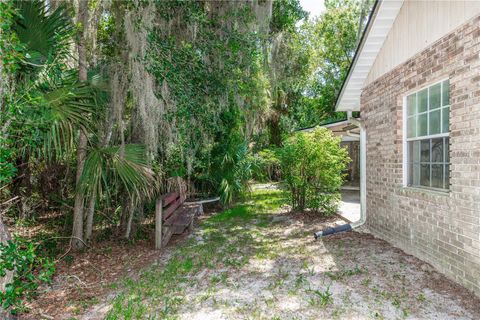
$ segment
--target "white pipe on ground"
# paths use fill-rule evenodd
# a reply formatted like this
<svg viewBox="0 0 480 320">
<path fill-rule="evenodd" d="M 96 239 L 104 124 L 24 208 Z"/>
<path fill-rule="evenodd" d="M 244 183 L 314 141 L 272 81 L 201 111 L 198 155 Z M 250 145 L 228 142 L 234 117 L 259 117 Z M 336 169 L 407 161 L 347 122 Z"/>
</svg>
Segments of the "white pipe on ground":
<svg viewBox="0 0 480 320">
<path fill-rule="evenodd" d="M 217 198 L 214 198 L 202 200 L 190 202 L 186 202 L 184 203 L 191 204 L 203 204 L 213 202 L 219 201 L 220 199 L 220 197 L 215 197 Z"/>
</svg>

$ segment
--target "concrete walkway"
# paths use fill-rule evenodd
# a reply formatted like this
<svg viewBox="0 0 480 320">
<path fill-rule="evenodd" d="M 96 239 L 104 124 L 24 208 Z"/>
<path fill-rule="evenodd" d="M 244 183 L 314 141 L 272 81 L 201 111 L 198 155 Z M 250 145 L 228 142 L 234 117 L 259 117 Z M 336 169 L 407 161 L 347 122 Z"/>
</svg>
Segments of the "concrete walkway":
<svg viewBox="0 0 480 320">
<path fill-rule="evenodd" d="M 341 190 L 342 198 L 338 211 L 338 214 L 344 218 L 351 222 L 357 222 L 360 218 L 360 192 L 356 190 Z"/>
</svg>

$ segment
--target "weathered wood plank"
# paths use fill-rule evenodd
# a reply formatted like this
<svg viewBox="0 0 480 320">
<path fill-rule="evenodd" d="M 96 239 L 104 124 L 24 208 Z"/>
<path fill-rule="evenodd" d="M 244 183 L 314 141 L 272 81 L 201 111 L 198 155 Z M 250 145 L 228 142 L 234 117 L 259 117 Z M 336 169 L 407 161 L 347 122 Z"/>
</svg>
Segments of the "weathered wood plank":
<svg viewBox="0 0 480 320">
<path fill-rule="evenodd" d="M 185 198 L 178 193 L 172 193 L 160 197 L 156 204 L 156 241 L 155 247 L 158 249 L 167 245 L 172 235 L 185 233 L 185 230 L 192 231 L 194 223 L 195 216 L 203 213 L 203 206 L 200 204 L 184 204 Z M 171 202 L 169 204 L 165 209 L 165 199 Z M 160 218 L 161 223 L 158 223 L 158 218 Z M 161 228 L 159 233 L 157 228 Z"/>
<path fill-rule="evenodd" d="M 158 249 L 157 250 L 162 248 L 162 225 L 163 221 L 162 212 L 163 209 L 162 204 L 162 199 L 159 197 L 156 202 L 155 211 L 155 249 Z"/>
<path fill-rule="evenodd" d="M 177 200 L 180 196 L 181 195 L 177 192 L 173 192 L 166 194 L 162 197 L 163 201 L 163 207 L 167 207 L 169 205 L 173 202 Z"/>
<path fill-rule="evenodd" d="M 170 218 L 170 217 L 175 211 L 178 208 L 182 205 L 181 199 L 177 199 L 175 202 L 171 203 L 169 207 L 164 210 L 163 216 L 163 220 L 165 221 Z"/>
<path fill-rule="evenodd" d="M 173 234 L 173 232 L 172 228 L 167 227 L 163 227 L 163 234 L 162 243 L 162 247 L 165 247 L 168 243 Z"/>
</svg>

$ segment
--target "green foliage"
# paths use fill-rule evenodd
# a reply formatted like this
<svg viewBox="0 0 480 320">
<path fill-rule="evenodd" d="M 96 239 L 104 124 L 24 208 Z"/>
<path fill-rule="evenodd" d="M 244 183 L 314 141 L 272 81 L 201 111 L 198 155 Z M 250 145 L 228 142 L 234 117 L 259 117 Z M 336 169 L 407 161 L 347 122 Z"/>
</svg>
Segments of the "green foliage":
<svg viewBox="0 0 480 320">
<path fill-rule="evenodd" d="M 249 160 L 247 147 L 245 142 L 237 145 L 235 149 L 230 150 L 225 153 L 224 158 L 221 164 L 222 179 L 220 185 L 220 198 L 223 203 L 230 204 L 233 202 L 235 196 L 242 194 L 248 187 L 248 183 L 252 176 L 252 164 Z"/>
<path fill-rule="evenodd" d="M 115 21 L 113 15 L 109 14 L 106 14 L 101 17 L 98 25 L 97 34 L 97 40 L 100 47 L 100 51 L 105 58 L 110 58 L 114 56 L 116 44 L 115 39 L 112 35 L 114 34 L 115 30 Z"/>
<path fill-rule="evenodd" d="M 271 25 L 272 41 L 271 55 L 269 63 L 271 82 L 271 89 L 272 103 L 270 116 L 268 120 L 269 144 L 273 145 L 280 146 L 283 133 L 290 131 L 290 125 L 284 119 L 288 119 L 295 106 L 303 100 L 305 88 L 312 71 L 312 47 L 306 33 L 296 25 L 307 16 L 301 8 L 297 0 L 283 0 L 274 2 Z"/>
<path fill-rule="evenodd" d="M 15 5 L 18 9 L 18 18 L 13 28 L 17 36 L 19 41 L 24 47 L 24 58 L 22 61 L 22 73 L 28 74 L 33 73 L 37 73 L 42 70 L 45 66 L 56 65 L 65 60 L 70 54 L 70 45 L 74 29 L 69 14 L 64 5 L 60 5 L 57 9 L 51 10 L 46 2 L 38 0 L 30 1 L 16 1 Z"/>
<path fill-rule="evenodd" d="M 325 307 L 328 305 L 333 303 L 333 295 L 331 291 L 329 286 L 324 290 L 326 291 L 316 290 L 308 290 L 306 291 L 312 294 L 312 296 L 309 300 L 309 304 L 313 306 Z"/>
<path fill-rule="evenodd" d="M 162 27 L 154 28 L 148 38 L 148 50 L 145 59 L 147 68 L 162 88 L 168 88 L 168 95 L 161 91 L 163 99 L 169 104 L 165 117 L 166 122 L 175 124 L 174 148 L 168 142 L 160 148 L 159 161 L 169 176 L 179 176 L 192 179 L 198 191 L 206 193 L 220 193 L 224 203 L 228 203 L 245 190 L 246 183 L 251 176 L 251 168 L 248 158 L 248 137 L 255 128 L 245 130 L 245 127 L 253 127 L 259 113 L 268 108 L 268 82 L 263 63 L 264 56 L 265 34 L 255 31 L 256 27 L 249 27 L 256 19 L 249 2 L 232 5 L 226 2 L 219 2 L 211 6 L 207 6 L 200 2 L 176 1 L 157 1 L 156 8 L 163 23 L 175 25 L 175 31 Z M 192 28 L 195 30 L 195 35 L 190 37 Z"/>
<path fill-rule="evenodd" d="M 297 23 L 301 20 L 307 18 L 308 14 L 301 6 L 299 0 L 277 0 L 273 2 L 273 8 L 272 19 L 270 24 L 271 32 L 275 33 L 283 31 L 293 31 Z"/>
<path fill-rule="evenodd" d="M 0 49 L 3 71 L 3 77 L 16 71 L 18 67 L 18 62 L 22 57 L 22 53 L 21 55 L 22 48 L 18 40 L 16 33 L 12 32 L 15 25 L 15 21 L 18 16 L 18 10 L 15 6 L 13 1 L 0 1 Z"/>
<path fill-rule="evenodd" d="M 254 171 L 254 179 L 257 181 L 275 181 L 279 180 L 281 176 L 280 167 L 280 161 L 277 156 L 277 149 L 274 147 L 270 148 L 266 148 L 256 153 L 253 159 L 258 169 Z"/>
<path fill-rule="evenodd" d="M 212 152 L 213 157 L 209 175 L 213 178 L 214 183 L 218 186 L 218 190 L 222 203 L 226 204 L 230 204 L 240 195 L 247 191 L 249 182 L 252 178 L 254 169 L 254 165 L 248 151 L 247 142 L 239 134 L 232 131 L 231 135 L 228 140 L 216 145 Z"/>
<path fill-rule="evenodd" d="M 282 177 L 288 188 L 291 193 L 291 204 L 295 210 L 302 210 L 306 208 L 321 212 L 327 215 L 335 212 L 339 197 L 339 190 L 343 182 L 343 176 L 342 172 L 350 160 L 346 149 L 340 147 L 340 138 L 333 136 L 331 132 L 327 129 L 319 127 L 310 133 L 298 133 L 286 140 L 283 146 L 278 153 L 281 164 Z"/>
<path fill-rule="evenodd" d="M 337 95 L 346 76 L 357 45 L 357 39 L 361 9 L 361 1 L 349 0 L 330 0 L 325 2 L 326 11 L 317 20 L 309 21 L 304 27 L 309 36 L 315 49 L 315 55 L 313 58 L 317 67 L 312 83 L 309 89 L 309 95 L 315 98 L 315 103 L 314 108 L 325 115 L 329 116 L 333 115 Z"/>
<path fill-rule="evenodd" d="M 149 168 L 146 159 L 146 151 L 143 145 L 130 144 L 123 146 L 115 146 L 100 148 L 95 148 L 91 150 L 86 159 L 83 172 L 80 181 L 80 192 L 91 196 L 95 195 L 99 198 L 103 195 L 105 191 L 122 189 L 127 192 L 132 200 L 138 200 L 151 197 L 155 191 L 155 181 L 153 173 Z"/>
<path fill-rule="evenodd" d="M 14 164 L 10 162 L 10 159 L 12 159 L 12 150 L 8 148 L 0 148 L 0 187 L 10 182 L 13 177 L 14 177 L 17 170 L 14 165 Z M 0 142 L 0 145 L 7 145 L 3 142 Z"/>
<path fill-rule="evenodd" d="M 18 68 L 14 68 L 16 82 L 15 89 L 7 93 L 3 98 L 2 112 L 0 117 L 1 125 L 4 129 L 4 135 L 1 142 L 2 148 L 9 151 L 2 152 L 2 180 L 7 181 L 8 176 L 12 177 L 11 164 L 16 158 L 34 154 L 51 159 L 60 158 L 66 153 L 72 153 L 76 132 L 79 127 L 87 128 L 90 115 L 96 107 L 96 99 L 91 86 L 79 83 L 77 73 L 66 68 L 66 61 L 70 56 L 70 45 L 73 32 L 73 26 L 69 14 L 62 5 L 55 10 L 49 9 L 43 1 L 12 1 L 15 8 L 10 32 L 11 36 L 7 45 L 16 46 L 21 53 L 17 62 Z"/>
<path fill-rule="evenodd" d="M 0 277 L 4 277 L 8 271 L 13 271 L 13 280 L 6 284 L 5 292 L 0 292 L 0 301 L 5 310 L 10 309 L 11 313 L 16 313 L 24 308 L 24 300 L 35 296 L 39 285 L 43 283 L 50 283 L 55 270 L 53 262 L 48 258 L 41 256 L 41 248 L 35 244 L 20 237 L 13 239 L 4 244 L 0 244 Z"/>
</svg>

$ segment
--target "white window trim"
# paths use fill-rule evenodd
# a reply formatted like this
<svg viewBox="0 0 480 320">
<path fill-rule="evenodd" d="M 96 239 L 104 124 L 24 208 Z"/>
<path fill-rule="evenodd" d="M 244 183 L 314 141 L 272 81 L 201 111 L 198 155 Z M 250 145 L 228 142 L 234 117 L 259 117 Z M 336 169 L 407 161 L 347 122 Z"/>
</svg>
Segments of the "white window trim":
<svg viewBox="0 0 480 320">
<path fill-rule="evenodd" d="M 408 183 L 409 178 L 408 161 L 408 142 L 417 140 L 450 137 L 450 131 L 443 133 L 412 138 L 407 138 L 407 122 L 408 118 L 407 103 L 407 97 L 412 94 L 417 93 L 425 89 L 448 80 L 451 80 L 447 77 L 430 83 L 429 83 L 419 88 L 416 88 L 405 93 L 404 94 L 402 100 L 402 143 L 403 157 L 402 161 L 403 185 L 404 188 L 420 189 L 436 191 L 442 192 L 449 192 L 449 189 L 441 189 L 429 187 L 417 186 L 409 186 Z M 429 130 L 429 120 L 427 117 L 427 133 Z M 427 94 L 427 105 L 429 105 L 429 101 L 430 97 Z M 443 106 L 440 106 L 439 110 L 442 110 Z M 451 102 L 449 106 L 451 112 Z M 443 96 L 443 91 L 441 93 Z M 426 112 L 428 113 L 428 109 Z"/>
</svg>

